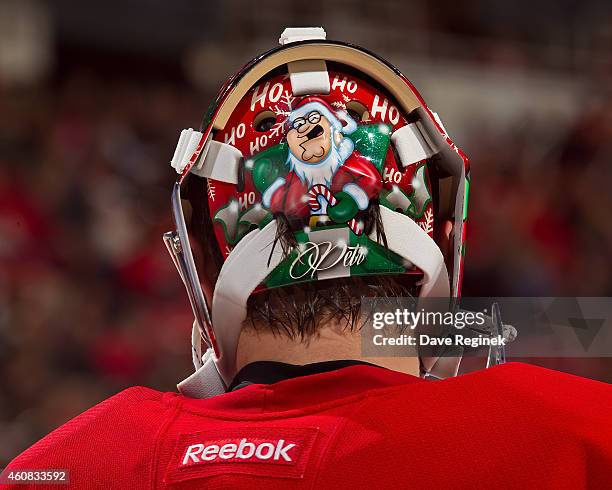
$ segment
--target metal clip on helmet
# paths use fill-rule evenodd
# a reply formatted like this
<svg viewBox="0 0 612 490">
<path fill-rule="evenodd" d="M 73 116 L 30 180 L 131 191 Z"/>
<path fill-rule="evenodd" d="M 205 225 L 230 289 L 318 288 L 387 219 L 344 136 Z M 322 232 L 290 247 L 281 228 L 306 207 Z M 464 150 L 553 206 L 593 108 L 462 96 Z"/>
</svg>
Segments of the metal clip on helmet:
<svg viewBox="0 0 612 490">
<path fill-rule="evenodd" d="M 325 39 L 323 28 L 285 29 L 278 47 L 252 60 L 223 86 L 199 130 L 183 130 L 171 163 L 179 175 L 171 197 L 176 230 L 163 236 L 187 290 L 195 318 L 192 340 L 196 372 L 178 386 L 183 393 L 199 398 L 221 393 L 236 373 L 236 350 L 249 296 L 265 290 L 303 282 L 354 276 L 384 274 L 403 275 L 414 280 L 418 297 L 456 297 L 460 295 L 469 183 L 469 159 L 452 143 L 437 115 L 429 109 L 415 88 L 395 67 L 361 47 Z M 181 203 L 181 190 L 187 186 L 201 190 L 202 202 L 192 210 L 200 214 L 208 235 L 209 259 L 197 274 Z M 276 244 L 277 226 L 280 218 L 291 224 L 297 246 L 287 254 Z M 372 207 L 377 206 L 387 240 L 383 244 L 368 217 Z M 202 339 L 209 349 L 201 356 Z"/>
</svg>

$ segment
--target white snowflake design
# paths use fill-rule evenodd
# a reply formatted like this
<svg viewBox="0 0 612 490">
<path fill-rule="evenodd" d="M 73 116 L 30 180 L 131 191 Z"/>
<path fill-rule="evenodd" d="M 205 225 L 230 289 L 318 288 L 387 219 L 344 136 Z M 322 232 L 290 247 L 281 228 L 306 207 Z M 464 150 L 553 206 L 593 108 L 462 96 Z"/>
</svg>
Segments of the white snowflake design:
<svg viewBox="0 0 612 490">
<path fill-rule="evenodd" d="M 210 200 L 214 202 L 216 193 L 216 189 L 214 185 L 212 184 L 211 183 L 210 179 L 207 179 L 207 192 L 210 199 Z"/>
<path fill-rule="evenodd" d="M 288 90 L 285 90 L 280 100 L 280 104 L 270 107 L 276 115 L 281 117 L 280 118 L 279 122 L 275 123 L 270 130 L 270 137 L 274 138 L 279 136 L 284 127 L 285 119 L 290 115 L 293 108 L 293 103 L 295 99 L 292 95 L 289 94 Z"/>
<path fill-rule="evenodd" d="M 277 137 L 281 132 L 284 126 L 284 120 L 281 122 L 279 122 L 275 123 L 271 130 L 271 132 L 270 136 L 273 137 Z"/>
<path fill-rule="evenodd" d="M 292 105 L 295 99 L 292 95 L 288 94 L 290 93 L 286 89 L 280 99 L 280 103 L 276 105 L 271 107 L 274 113 L 278 116 L 283 116 L 288 117 L 292 110 Z"/>
<path fill-rule="evenodd" d="M 425 221 L 419 222 L 418 223 L 419 226 L 428 234 L 433 232 L 433 212 L 431 208 L 426 211 L 424 215 Z"/>
</svg>

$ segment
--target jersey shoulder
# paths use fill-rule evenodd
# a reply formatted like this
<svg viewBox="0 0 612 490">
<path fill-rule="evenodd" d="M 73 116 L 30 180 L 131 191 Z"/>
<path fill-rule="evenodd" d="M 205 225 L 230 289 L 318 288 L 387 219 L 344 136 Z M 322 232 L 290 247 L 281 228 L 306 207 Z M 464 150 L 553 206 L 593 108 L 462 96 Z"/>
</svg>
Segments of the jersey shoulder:
<svg viewBox="0 0 612 490">
<path fill-rule="evenodd" d="M 584 426 L 580 421 L 593 425 L 610 421 L 612 416 L 612 385 L 536 366 L 519 363 L 509 363 L 503 365 L 440 381 L 421 382 L 406 389 L 397 389 L 382 396 L 386 403 L 405 408 L 419 406 L 424 420 L 434 415 L 456 420 L 478 418 L 481 424 L 499 424 L 500 420 L 509 416 L 514 419 L 513 428 L 520 421 L 523 427 L 532 427 L 536 430 L 545 427 L 556 427 L 570 431 L 579 429 Z"/>
<path fill-rule="evenodd" d="M 612 465 L 612 386 L 603 383 L 528 365 L 511 363 L 477 372 L 444 380 L 423 382 L 376 391 L 353 415 L 345 426 L 342 441 L 351 441 L 351 434 L 369 434 L 368 443 L 361 446 L 362 450 L 350 452 L 350 459 L 336 459 L 333 464 L 337 471 L 375 467 L 376 475 L 389 475 L 388 481 L 381 482 L 381 488 L 393 484 L 393 478 L 400 478 L 396 469 L 407 465 L 413 470 L 406 476 L 414 487 L 432 488 L 453 486 L 453 482 L 478 482 L 484 487 L 498 485 L 511 487 L 572 488 L 602 485 Z M 359 480 L 369 478 L 365 473 L 356 475 Z M 344 454 L 338 448 L 334 454 Z"/>
<path fill-rule="evenodd" d="M 429 396 L 439 397 L 452 396 L 474 390 L 473 395 L 479 402 L 499 396 L 509 403 L 520 403 L 524 402 L 536 404 L 545 403 L 550 409 L 556 405 L 561 409 L 569 409 L 595 405 L 606 405 L 606 400 L 612 398 L 612 385 L 594 380 L 528 364 L 514 362 L 439 381 L 422 382 L 416 385 Z M 393 396 L 399 397 L 408 396 L 412 390 L 408 391 L 397 389 Z M 464 400 L 467 404 L 470 400 Z"/>
<path fill-rule="evenodd" d="M 91 476 L 95 475 L 98 483 L 108 483 L 109 487 L 127 485 L 132 478 L 136 482 L 137 475 L 142 480 L 143 472 L 149 471 L 155 448 L 156 437 L 160 429 L 173 411 L 173 400 L 177 395 L 165 393 L 142 387 L 133 387 L 119 393 L 84 412 L 53 431 L 14 459 L 7 468 L 14 470 L 26 469 L 30 470 L 65 469 L 69 471 L 70 481 L 76 483 L 92 482 Z"/>
</svg>

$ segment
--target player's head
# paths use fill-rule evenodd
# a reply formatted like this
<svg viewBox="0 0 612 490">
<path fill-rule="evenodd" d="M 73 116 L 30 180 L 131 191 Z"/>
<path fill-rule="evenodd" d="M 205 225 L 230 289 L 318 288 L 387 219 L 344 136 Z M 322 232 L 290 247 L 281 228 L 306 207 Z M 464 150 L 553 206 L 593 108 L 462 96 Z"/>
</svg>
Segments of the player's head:
<svg viewBox="0 0 612 490">
<path fill-rule="evenodd" d="M 449 138 L 439 121 L 405 77 L 388 63 L 359 47 L 326 40 L 323 29 L 287 29 L 281 38 L 281 46 L 253 60 L 225 84 L 205 118 L 200 131 L 184 130 L 172 161 L 180 176 L 175 187 L 173 204 L 178 233 L 166 235 L 166 241 L 185 282 L 203 339 L 214 350 L 214 361 L 226 384 L 235 374 L 235 353 L 244 320 L 302 337 L 314 332 L 322 318 L 344 319 L 353 327 L 361 296 L 395 296 L 402 295 L 452 297 L 460 294 L 469 178 L 468 160 Z M 199 271 L 195 268 L 181 206 L 181 197 L 191 202 L 191 232 L 202 245 Z"/>
</svg>

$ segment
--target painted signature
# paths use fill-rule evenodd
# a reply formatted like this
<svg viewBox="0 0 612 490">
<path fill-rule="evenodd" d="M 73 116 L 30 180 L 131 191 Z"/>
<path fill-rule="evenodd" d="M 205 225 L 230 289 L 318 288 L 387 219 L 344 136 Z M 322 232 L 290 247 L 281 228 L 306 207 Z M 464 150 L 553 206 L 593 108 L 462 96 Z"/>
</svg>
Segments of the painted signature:
<svg viewBox="0 0 612 490">
<path fill-rule="evenodd" d="M 310 241 L 301 244 L 297 249 L 298 255 L 292 263 L 289 269 L 289 274 L 292 279 L 301 279 L 308 275 L 312 278 L 317 271 L 322 271 L 330 269 L 341 263 L 346 267 L 349 267 L 361 264 L 366 259 L 367 249 L 361 246 L 350 246 L 347 244 L 337 244 L 327 241 L 316 243 Z M 306 265 L 306 269 L 301 271 L 303 265 Z"/>
</svg>

